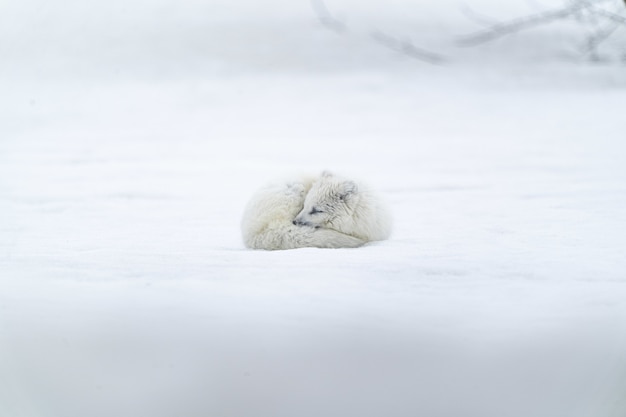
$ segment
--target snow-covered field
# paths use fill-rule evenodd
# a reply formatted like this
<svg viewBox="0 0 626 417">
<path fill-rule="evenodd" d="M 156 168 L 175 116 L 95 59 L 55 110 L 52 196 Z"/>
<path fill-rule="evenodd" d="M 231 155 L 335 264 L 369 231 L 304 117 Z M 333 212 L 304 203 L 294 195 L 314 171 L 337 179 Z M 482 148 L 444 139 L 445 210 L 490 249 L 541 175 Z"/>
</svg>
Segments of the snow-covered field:
<svg viewBox="0 0 626 417">
<path fill-rule="evenodd" d="M 0 415 L 10 417 L 342 417 L 346 416 L 507 417 L 621 417 L 626 415 L 626 233 L 626 78 L 623 63 L 583 63 L 575 50 L 578 26 L 559 24 L 476 48 L 458 49 L 453 37 L 476 29 L 459 11 L 457 2 L 327 2 L 351 26 L 343 36 L 322 28 L 308 3 L 161 1 L 66 2 L 62 8 L 37 0 L 4 4 L 0 26 Z M 393 239 L 352 250 L 307 249 L 273 252 L 245 250 L 238 227 L 244 204 L 255 189 L 278 175 L 330 169 L 367 180 L 381 191 L 396 215 Z M 412 38 L 447 57 L 444 65 L 429 65 L 384 48 L 366 35 L 370 29 Z M 529 6 L 484 0 L 475 5 L 511 18 Z"/>
</svg>

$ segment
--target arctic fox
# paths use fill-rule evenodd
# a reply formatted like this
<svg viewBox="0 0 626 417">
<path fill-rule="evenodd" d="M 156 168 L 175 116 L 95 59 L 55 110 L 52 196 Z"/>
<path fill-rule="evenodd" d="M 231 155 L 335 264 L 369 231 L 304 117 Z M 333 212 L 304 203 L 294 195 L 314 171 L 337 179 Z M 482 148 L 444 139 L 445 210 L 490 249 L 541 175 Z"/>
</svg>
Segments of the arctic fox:
<svg viewBox="0 0 626 417">
<path fill-rule="evenodd" d="M 351 248 L 360 246 L 369 241 L 386 239 L 390 235 L 391 225 L 390 217 L 378 199 L 368 190 L 352 181 L 344 180 L 325 171 L 318 179 L 302 178 L 297 181 L 285 182 L 267 186 L 256 193 L 246 207 L 242 222 L 242 232 L 245 245 L 250 248 L 272 250 L 308 247 L 331 248 Z"/>
<path fill-rule="evenodd" d="M 313 183 L 305 198 L 303 208 L 294 220 L 294 225 L 305 226 L 334 230 L 357 238 L 367 242 L 387 239 L 391 233 L 392 222 L 388 210 L 379 198 L 369 188 L 362 184 L 336 176 L 325 170 L 319 178 Z"/>
</svg>

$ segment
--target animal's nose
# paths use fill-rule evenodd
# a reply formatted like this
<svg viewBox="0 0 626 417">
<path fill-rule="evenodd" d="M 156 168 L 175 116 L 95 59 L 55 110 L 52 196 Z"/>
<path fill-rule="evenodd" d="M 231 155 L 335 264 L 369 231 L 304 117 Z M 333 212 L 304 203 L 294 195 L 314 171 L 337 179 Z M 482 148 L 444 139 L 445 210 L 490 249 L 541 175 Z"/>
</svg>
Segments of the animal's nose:
<svg viewBox="0 0 626 417">
<path fill-rule="evenodd" d="M 296 220 L 293 220 L 292 224 L 293 222 L 293 225 L 297 225 L 298 224 Z"/>
</svg>

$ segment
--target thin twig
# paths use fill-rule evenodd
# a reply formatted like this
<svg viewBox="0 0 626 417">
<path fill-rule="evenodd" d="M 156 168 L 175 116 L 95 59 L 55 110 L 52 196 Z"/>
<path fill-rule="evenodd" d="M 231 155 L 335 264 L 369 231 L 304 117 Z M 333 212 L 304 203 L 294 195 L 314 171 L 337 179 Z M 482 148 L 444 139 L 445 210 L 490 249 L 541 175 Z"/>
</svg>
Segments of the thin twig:
<svg viewBox="0 0 626 417">
<path fill-rule="evenodd" d="M 369 35 L 372 39 L 384 46 L 412 58 L 432 64 L 441 64 L 444 60 L 442 56 L 418 47 L 409 41 L 402 41 L 381 32 L 374 32 Z M 323 0 L 310 0 L 312 8 L 323 26 L 337 33 L 345 34 L 349 32 L 346 24 L 333 16 Z"/>
<path fill-rule="evenodd" d="M 593 13 L 606 18 L 610 20 L 619 24 L 626 24 L 626 17 L 624 17 L 615 13 L 613 13 L 603 9 L 594 7 L 592 5 L 593 9 Z"/>
<path fill-rule="evenodd" d="M 417 47 L 411 42 L 407 40 L 400 40 L 384 33 L 379 31 L 370 33 L 373 40 L 393 50 L 413 58 L 433 64 L 440 64 L 446 60 L 440 55 L 421 48 Z"/>
<path fill-rule="evenodd" d="M 588 6 L 584 3 L 576 3 L 568 7 L 543 12 L 492 25 L 490 28 L 466 36 L 460 39 L 458 43 L 463 46 L 472 46 L 487 42 L 527 29 L 538 26 L 558 20 L 570 17 L 582 9 Z"/>
<path fill-rule="evenodd" d="M 333 31 L 338 33 L 342 33 L 347 31 L 347 27 L 345 23 L 335 17 L 331 14 L 323 0 L 311 0 L 311 5 L 321 24 L 327 28 Z"/>
<path fill-rule="evenodd" d="M 611 21 L 604 29 L 597 31 L 593 34 L 588 37 L 585 48 L 585 52 L 591 55 L 592 57 L 597 58 L 597 50 L 600 44 L 610 37 L 621 25 L 618 23 Z"/>
</svg>

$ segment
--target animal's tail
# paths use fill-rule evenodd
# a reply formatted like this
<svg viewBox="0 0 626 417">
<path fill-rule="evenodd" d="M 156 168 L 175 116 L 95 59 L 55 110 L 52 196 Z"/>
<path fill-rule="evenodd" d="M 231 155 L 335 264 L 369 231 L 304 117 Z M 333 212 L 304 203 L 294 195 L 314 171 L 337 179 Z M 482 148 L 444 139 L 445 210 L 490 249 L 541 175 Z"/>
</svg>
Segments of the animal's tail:
<svg viewBox="0 0 626 417">
<path fill-rule="evenodd" d="M 246 246 L 253 249 L 278 250 L 292 249 L 309 247 L 324 248 L 354 248 L 363 245 L 366 241 L 329 229 L 316 229 L 311 227 L 290 225 L 288 227 L 282 228 L 268 228 L 261 232 L 252 236 L 245 240 Z"/>
</svg>

